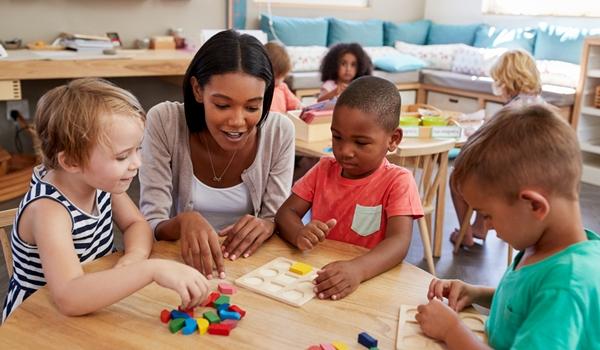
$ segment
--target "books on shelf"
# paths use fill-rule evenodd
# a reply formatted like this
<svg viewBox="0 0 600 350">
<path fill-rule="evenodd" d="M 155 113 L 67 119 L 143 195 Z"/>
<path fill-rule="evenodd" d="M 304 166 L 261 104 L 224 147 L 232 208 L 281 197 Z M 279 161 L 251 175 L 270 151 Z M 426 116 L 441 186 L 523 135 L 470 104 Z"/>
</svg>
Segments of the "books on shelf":
<svg viewBox="0 0 600 350">
<path fill-rule="evenodd" d="M 79 52 L 97 52 L 101 53 L 104 49 L 113 49 L 113 44 L 110 39 L 106 36 L 100 36 L 81 34 L 77 34 L 63 33 L 60 35 L 61 43 L 68 49 L 75 50 Z"/>
</svg>

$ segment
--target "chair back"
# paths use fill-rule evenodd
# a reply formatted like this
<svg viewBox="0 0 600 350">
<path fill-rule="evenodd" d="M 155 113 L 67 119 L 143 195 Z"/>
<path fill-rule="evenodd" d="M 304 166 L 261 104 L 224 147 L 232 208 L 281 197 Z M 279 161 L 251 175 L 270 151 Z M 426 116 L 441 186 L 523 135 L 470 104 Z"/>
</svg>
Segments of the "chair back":
<svg viewBox="0 0 600 350">
<path fill-rule="evenodd" d="M 411 139 L 396 150 L 396 152 L 388 154 L 388 159 L 390 162 L 406 168 L 412 172 L 418 187 L 421 198 L 422 204 L 425 214 L 429 214 L 433 211 L 434 203 L 433 203 L 440 186 L 446 186 L 446 181 L 448 169 L 448 152 L 454 147 L 455 143 L 453 140 L 431 140 Z M 440 198 L 440 200 L 445 200 L 445 198 Z"/>
<path fill-rule="evenodd" d="M 10 279 L 13 273 L 13 260 L 11 248 L 10 238 L 11 230 L 8 228 L 13 225 L 16 214 L 17 208 L 1 211 L 0 212 L 0 241 L 6 265 L 7 272 Z"/>
</svg>

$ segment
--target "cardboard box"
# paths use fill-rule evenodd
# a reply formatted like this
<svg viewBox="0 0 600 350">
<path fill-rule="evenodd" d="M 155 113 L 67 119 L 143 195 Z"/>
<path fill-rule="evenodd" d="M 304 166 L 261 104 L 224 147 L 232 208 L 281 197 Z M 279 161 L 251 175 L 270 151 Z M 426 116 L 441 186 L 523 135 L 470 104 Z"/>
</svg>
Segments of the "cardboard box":
<svg viewBox="0 0 600 350">
<path fill-rule="evenodd" d="M 172 36 L 156 36 L 151 38 L 150 47 L 151 49 L 160 50 L 175 50 L 176 46 L 174 37 Z"/>
<path fill-rule="evenodd" d="M 331 118 L 316 118 L 312 123 L 308 124 L 299 118 L 301 110 L 296 110 L 294 111 L 287 111 L 286 116 L 293 122 L 295 129 L 295 138 L 301 140 L 308 142 L 322 141 L 331 139 Z"/>
</svg>

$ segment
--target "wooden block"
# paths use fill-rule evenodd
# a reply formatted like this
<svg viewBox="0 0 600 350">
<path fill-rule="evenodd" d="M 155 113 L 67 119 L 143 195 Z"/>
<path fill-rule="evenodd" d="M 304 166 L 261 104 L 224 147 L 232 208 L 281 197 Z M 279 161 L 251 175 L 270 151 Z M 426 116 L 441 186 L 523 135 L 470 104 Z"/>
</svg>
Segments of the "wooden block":
<svg viewBox="0 0 600 350">
<path fill-rule="evenodd" d="M 336 350 L 334 346 L 331 344 L 322 343 L 321 345 L 320 343 L 320 348 L 323 350 Z"/>
<path fill-rule="evenodd" d="M 347 344 L 344 343 L 339 341 L 334 341 L 331 343 L 335 348 L 337 350 L 347 350 L 349 349 Z"/>
<path fill-rule="evenodd" d="M 169 322 L 169 329 L 171 333 L 175 333 L 182 329 L 184 327 L 185 323 L 185 319 L 183 318 L 176 318 L 178 319 L 173 319 L 170 321 Z"/>
<path fill-rule="evenodd" d="M 221 320 L 230 319 L 235 320 L 239 320 L 241 319 L 241 315 L 239 313 L 232 311 L 224 310 L 220 310 L 219 313 Z"/>
<path fill-rule="evenodd" d="M 218 299 L 220 296 L 220 294 L 216 292 L 211 292 L 213 293 L 210 293 L 207 299 L 202 305 L 205 306 L 214 307 L 214 301 Z"/>
<path fill-rule="evenodd" d="M 224 319 L 220 324 L 228 325 L 231 328 L 229 329 L 233 329 L 236 328 L 237 324 L 238 321 L 231 319 Z"/>
<path fill-rule="evenodd" d="M 223 294 L 227 294 L 230 295 L 235 293 L 236 291 L 235 287 L 234 286 L 227 283 L 219 283 L 218 286 L 219 291 Z"/>
<path fill-rule="evenodd" d="M 151 38 L 150 44 L 150 48 L 152 49 L 159 50 L 175 50 L 176 47 L 174 37 L 170 36 L 156 36 Z"/>
<path fill-rule="evenodd" d="M 170 314 L 172 319 L 181 318 L 190 318 L 190 315 L 184 312 L 183 312 L 176 310 L 172 310 Z"/>
<path fill-rule="evenodd" d="M 200 335 L 204 335 L 206 333 L 209 326 L 209 321 L 204 318 L 198 318 L 196 319 L 198 328 Z"/>
<path fill-rule="evenodd" d="M 194 316 L 194 308 L 184 309 L 181 308 L 181 306 L 178 306 L 178 311 L 183 312 L 187 314 L 191 317 L 193 318 Z"/>
<path fill-rule="evenodd" d="M 376 347 L 378 343 L 378 341 L 367 333 L 368 332 L 360 332 L 358 336 L 358 343 L 368 348 Z"/>
<path fill-rule="evenodd" d="M 300 276 L 289 271 L 290 267 L 296 262 L 283 257 L 279 257 L 266 264 L 236 279 L 235 283 L 255 292 L 296 307 L 300 307 L 314 297 L 314 286 L 312 280 L 317 276 L 314 270 L 306 275 Z"/>
<path fill-rule="evenodd" d="M 230 304 L 230 297 L 228 296 L 222 295 L 217 299 L 215 300 L 213 304 L 214 304 L 215 308 L 219 309 L 222 305 L 226 304 Z"/>
<path fill-rule="evenodd" d="M 215 313 L 211 311 L 206 311 L 208 312 L 203 313 L 203 317 L 208 320 L 210 324 L 215 324 L 220 322 L 220 318 Z"/>
<path fill-rule="evenodd" d="M 208 328 L 208 333 L 210 334 L 228 336 L 231 330 L 228 325 L 218 324 L 210 324 Z"/>
<path fill-rule="evenodd" d="M 220 312 L 222 310 L 228 310 L 230 306 L 230 304 L 226 303 L 222 304 L 221 304 L 217 306 L 216 305 L 216 309 Z"/>
<path fill-rule="evenodd" d="M 246 311 L 240 308 L 240 307 L 236 305 L 232 305 L 229 307 L 229 311 L 233 311 L 239 313 L 241 318 L 245 317 Z"/>
<path fill-rule="evenodd" d="M 163 323 L 168 323 L 171 318 L 171 312 L 166 309 L 165 309 L 161 311 L 160 318 Z"/>
<path fill-rule="evenodd" d="M 186 319 L 185 320 L 185 324 L 182 330 L 182 334 L 187 335 L 189 335 L 195 332 L 198 327 L 197 321 L 193 318 L 188 318 Z"/>
<path fill-rule="evenodd" d="M 321 347 L 317 345 L 313 345 L 309 346 L 310 347 L 306 349 L 308 350 L 321 350 Z"/>
<path fill-rule="evenodd" d="M 311 272 L 312 270 L 312 266 L 299 262 L 295 262 L 289 269 L 289 271 L 300 275 L 305 275 Z"/>
</svg>

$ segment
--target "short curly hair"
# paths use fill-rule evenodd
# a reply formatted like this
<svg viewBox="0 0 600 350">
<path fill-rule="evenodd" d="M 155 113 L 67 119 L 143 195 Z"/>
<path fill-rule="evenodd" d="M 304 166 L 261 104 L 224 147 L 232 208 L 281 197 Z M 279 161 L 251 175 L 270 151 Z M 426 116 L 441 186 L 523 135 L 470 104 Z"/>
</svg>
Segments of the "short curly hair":
<svg viewBox="0 0 600 350">
<path fill-rule="evenodd" d="M 338 43 L 330 48 L 328 52 L 322 60 L 320 69 L 321 73 L 321 81 L 324 82 L 330 80 L 338 81 L 338 72 L 339 62 L 342 56 L 347 53 L 351 53 L 356 57 L 357 63 L 357 72 L 354 79 L 364 76 L 372 74 L 373 67 L 371 59 L 363 49 L 359 43 Z"/>
<path fill-rule="evenodd" d="M 490 75 L 498 87 L 506 94 L 510 97 L 516 96 L 522 93 L 529 94 L 540 94 L 542 89 L 541 84 L 540 72 L 537 68 L 535 60 L 529 53 L 523 50 L 516 49 L 505 52 L 499 57 L 490 70 Z"/>
</svg>

